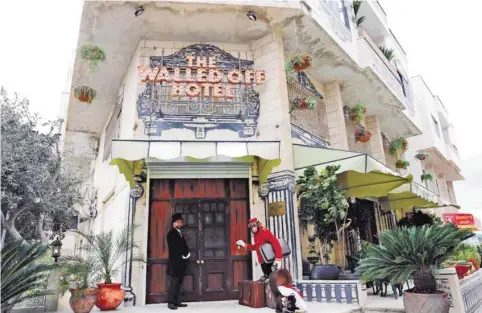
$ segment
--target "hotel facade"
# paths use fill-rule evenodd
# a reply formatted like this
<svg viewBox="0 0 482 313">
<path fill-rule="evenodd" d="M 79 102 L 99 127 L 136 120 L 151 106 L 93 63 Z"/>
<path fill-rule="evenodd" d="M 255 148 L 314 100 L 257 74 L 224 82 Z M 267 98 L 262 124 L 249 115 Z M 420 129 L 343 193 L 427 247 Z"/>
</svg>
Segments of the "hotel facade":
<svg viewBox="0 0 482 313">
<path fill-rule="evenodd" d="M 356 16 L 350 2 L 310 0 L 186 1 L 84 1 L 77 48 L 90 42 L 102 48 L 107 57 L 93 72 L 77 52 L 70 76 L 62 114 L 66 121 L 63 136 L 65 157 L 79 166 L 86 177 L 84 203 L 79 206 L 79 229 L 93 234 L 135 225 L 134 239 L 147 262 L 128 265 L 117 277 L 136 299 L 136 305 L 166 302 L 167 232 L 171 226 L 171 215 L 176 212 L 184 214 L 186 235 L 192 256 L 184 286 L 186 301 L 197 301 L 237 299 L 239 281 L 261 277 L 261 270 L 256 258 L 236 248 L 237 239 L 251 241 L 246 221 L 255 216 L 277 236 L 286 240 L 292 248 L 292 255 L 283 261 L 311 301 L 361 302 L 364 291 L 359 281 L 342 281 L 338 283 L 312 282 L 307 276 L 308 235 L 299 226 L 296 180 L 309 165 L 319 170 L 328 165 L 340 165 L 338 179 L 360 222 L 355 232 L 357 239 L 373 241 L 377 232 L 396 227 L 396 222 L 414 207 L 427 208 L 438 214 L 458 211 L 452 182 L 463 179 L 449 115 L 438 98 L 433 96 L 421 77 L 409 78 L 407 56 L 388 26 L 386 13 L 377 1 L 364 1 Z M 311 55 L 311 66 L 300 72 L 286 71 L 286 64 L 300 52 Z M 92 103 L 83 102 L 73 90 L 81 85 L 97 91 Z M 405 153 L 395 156 L 390 153 L 390 142 L 405 137 L 409 143 Z M 70 233 L 64 241 L 64 253 L 76 253 L 82 240 Z M 334 249 L 333 262 L 344 265 L 345 255 L 357 249 L 348 243 L 348 250 Z M 351 112 L 360 103 L 366 108 L 364 122 L 354 124 Z M 300 99 L 311 99 L 312 108 L 295 107 Z M 359 129 L 372 134 L 366 143 L 359 140 Z M 433 174 L 434 180 L 421 179 L 427 173 Z M 362 15 L 366 19 L 358 28 L 356 22 Z M 389 58 L 383 50 L 391 50 L 395 57 Z M 410 164 L 399 169 L 401 160 Z M 325 288 L 317 294 L 315 285 Z M 416 158 L 421 153 L 427 157 L 423 160 Z"/>
</svg>

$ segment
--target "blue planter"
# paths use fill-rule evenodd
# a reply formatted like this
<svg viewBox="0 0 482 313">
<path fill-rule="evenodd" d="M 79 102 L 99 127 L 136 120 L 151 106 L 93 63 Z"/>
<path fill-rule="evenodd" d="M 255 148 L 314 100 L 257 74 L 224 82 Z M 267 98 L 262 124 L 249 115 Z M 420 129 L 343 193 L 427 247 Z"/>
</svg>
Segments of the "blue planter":
<svg viewBox="0 0 482 313">
<path fill-rule="evenodd" d="M 313 280 L 338 280 L 342 268 L 336 265 L 330 264 L 328 265 L 314 265 L 311 272 L 311 275 L 310 279 Z"/>
</svg>

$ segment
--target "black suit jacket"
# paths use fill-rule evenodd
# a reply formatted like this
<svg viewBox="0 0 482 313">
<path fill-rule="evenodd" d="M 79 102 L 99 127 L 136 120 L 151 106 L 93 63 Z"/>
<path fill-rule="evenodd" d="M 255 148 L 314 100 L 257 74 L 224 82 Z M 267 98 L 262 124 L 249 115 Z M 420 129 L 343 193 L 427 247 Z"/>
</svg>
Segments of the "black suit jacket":
<svg viewBox="0 0 482 313">
<path fill-rule="evenodd" d="M 186 242 L 185 238 L 181 235 L 177 229 L 173 228 L 168 232 L 167 236 L 168 250 L 169 254 L 168 259 L 168 265 L 167 270 L 169 275 L 175 276 L 179 277 L 184 275 L 188 265 L 189 259 L 183 259 L 183 256 L 187 256 L 189 253 L 189 249 Z"/>
</svg>

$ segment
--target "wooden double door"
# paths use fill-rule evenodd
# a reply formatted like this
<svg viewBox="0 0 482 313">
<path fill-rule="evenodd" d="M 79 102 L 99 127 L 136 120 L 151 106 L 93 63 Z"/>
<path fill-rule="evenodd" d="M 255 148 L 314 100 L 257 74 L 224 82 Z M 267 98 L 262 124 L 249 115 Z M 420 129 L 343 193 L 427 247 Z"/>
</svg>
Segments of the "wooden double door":
<svg viewBox="0 0 482 313">
<path fill-rule="evenodd" d="M 173 213 L 182 213 L 184 220 L 184 227 L 180 230 L 187 241 L 191 255 L 181 294 L 181 301 L 206 301 L 236 299 L 238 295 L 238 281 L 251 278 L 251 258 L 243 249 L 238 249 L 235 243 L 239 238 L 248 241 L 248 233 L 247 224 L 249 212 L 248 199 L 248 181 L 241 179 L 178 179 L 174 180 L 151 180 L 149 231 L 147 283 L 147 303 L 167 302 L 167 272 L 168 250 L 166 238 L 167 232 L 172 228 L 171 217 Z"/>
</svg>

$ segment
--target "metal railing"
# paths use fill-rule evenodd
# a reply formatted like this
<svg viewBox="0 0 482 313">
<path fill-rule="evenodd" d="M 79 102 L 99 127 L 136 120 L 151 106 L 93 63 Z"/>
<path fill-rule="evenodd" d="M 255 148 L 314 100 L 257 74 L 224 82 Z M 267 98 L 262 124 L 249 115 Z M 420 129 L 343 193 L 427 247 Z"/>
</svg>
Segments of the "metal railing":
<svg viewBox="0 0 482 313">
<path fill-rule="evenodd" d="M 359 44 L 360 56 L 363 64 L 368 64 L 388 87 L 404 105 L 407 110 L 409 110 L 410 114 L 414 114 L 415 110 L 412 100 L 410 85 L 388 60 L 368 34 L 362 27 L 358 27 L 359 37 Z"/>
</svg>

